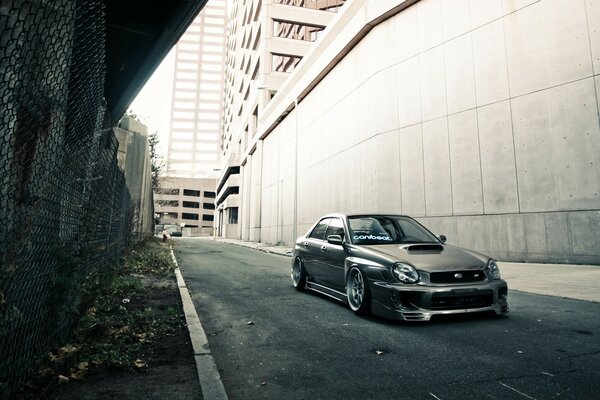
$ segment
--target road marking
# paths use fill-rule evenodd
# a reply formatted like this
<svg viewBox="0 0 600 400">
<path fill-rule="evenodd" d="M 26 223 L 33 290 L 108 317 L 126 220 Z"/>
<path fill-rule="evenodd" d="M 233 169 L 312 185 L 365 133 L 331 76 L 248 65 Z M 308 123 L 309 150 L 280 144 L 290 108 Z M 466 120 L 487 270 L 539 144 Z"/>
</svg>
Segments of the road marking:
<svg viewBox="0 0 600 400">
<path fill-rule="evenodd" d="M 542 370 L 541 374 L 553 377 L 556 375 L 550 374 L 552 373 L 544 372 Z"/>
<path fill-rule="evenodd" d="M 434 394 L 430 392 L 429 393 L 430 395 L 437 400 L 443 400 Z"/>
<path fill-rule="evenodd" d="M 532 400 L 536 400 L 536 399 L 530 396 L 515 389 L 501 382 L 497 382 L 501 385 L 504 386 L 509 389 L 527 398 Z"/>
</svg>

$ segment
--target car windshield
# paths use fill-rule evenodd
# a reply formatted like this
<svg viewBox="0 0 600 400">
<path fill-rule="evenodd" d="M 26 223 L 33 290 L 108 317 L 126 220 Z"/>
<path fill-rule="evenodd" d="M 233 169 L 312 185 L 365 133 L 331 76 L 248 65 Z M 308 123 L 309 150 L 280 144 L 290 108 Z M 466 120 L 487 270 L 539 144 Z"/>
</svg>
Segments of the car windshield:
<svg viewBox="0 0 600 400">
<path fill-rule="evenodd" d="M 352 240 L 353 244 L 398 244 L 421 243 L 439 243 L 438 239 L 418 223 L 414 220 L 408 217 L 396 216 L 378 216 L 359 216 L 349 217 L 349 222 Z"/>
</svg>

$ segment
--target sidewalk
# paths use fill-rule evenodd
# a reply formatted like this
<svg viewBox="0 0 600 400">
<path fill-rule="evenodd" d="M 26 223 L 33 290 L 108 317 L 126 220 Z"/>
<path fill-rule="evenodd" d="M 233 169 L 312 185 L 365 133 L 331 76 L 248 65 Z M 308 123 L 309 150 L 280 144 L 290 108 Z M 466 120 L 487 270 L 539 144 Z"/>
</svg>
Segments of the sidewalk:
<svg viewBox="0 0 600 400">
<path fill-rule="evenodd" d="M 507 281 L 509 289 L 523 292 L 596 302 L 600 302 L 600 266 L 594 265 L 548 264 L 530 263 L 498 262 L 502 274 L 502 278 Z M 277 246 L 231 239 L 209 239 L 243 246 L 266 252 L 291 257 L 292 247 Z"/>
</svg>

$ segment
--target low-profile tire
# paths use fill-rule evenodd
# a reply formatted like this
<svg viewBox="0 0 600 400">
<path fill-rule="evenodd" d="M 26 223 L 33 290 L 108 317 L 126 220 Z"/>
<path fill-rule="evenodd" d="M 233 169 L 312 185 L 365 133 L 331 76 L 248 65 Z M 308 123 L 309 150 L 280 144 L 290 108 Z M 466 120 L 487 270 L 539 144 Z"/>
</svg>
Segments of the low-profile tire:
<svg viewBox="0 0 600 400">
<path fill-rule="evenodd" d="M 371 304 L 371 296 L 368 283 L 364 275 L 357 267 L 353 267 L 348 274 L 346 284 L 346 291 L 347 301 L 352 311 L 358 315 L 366 315 L 370 314 Z"/>
<path fill-rule="evenodd" d="M 304 291 L 306 287 L 306 283 L 307 275 L 301 260 L 300 258 L 296 258 L 292 267 L 291 277 L 294 288 L 299 291 Z"/>
</svg>

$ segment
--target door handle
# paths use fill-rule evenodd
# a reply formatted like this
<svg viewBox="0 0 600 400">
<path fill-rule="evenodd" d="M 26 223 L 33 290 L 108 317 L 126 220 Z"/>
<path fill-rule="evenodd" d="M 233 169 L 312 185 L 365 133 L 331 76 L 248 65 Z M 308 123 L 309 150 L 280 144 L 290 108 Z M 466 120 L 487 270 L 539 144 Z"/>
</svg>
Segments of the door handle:
<svg viewBox="0 0 600 400">
<path fill-rule="evenodd" d="M 321 248 L 321 250 L 322 252 L 326 252 L 327 248 L 327 246 L 323 245 Z"/>
</svg>

